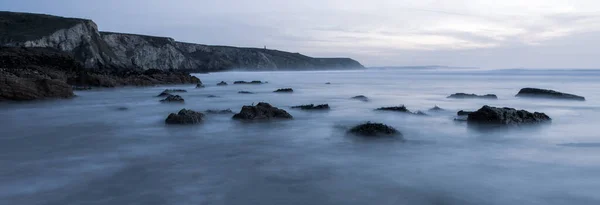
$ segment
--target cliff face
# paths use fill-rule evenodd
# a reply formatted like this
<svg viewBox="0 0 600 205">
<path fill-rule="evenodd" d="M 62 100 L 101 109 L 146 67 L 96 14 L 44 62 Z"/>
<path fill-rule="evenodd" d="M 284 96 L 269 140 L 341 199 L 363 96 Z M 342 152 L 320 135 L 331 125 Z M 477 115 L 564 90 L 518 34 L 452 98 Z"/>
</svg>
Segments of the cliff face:
<svg viewBox="0 0 600 205">
<path fill-rule="evenodd" d="M 271 70 L 290 69 L 294 70 L 315 69 L 331 69 L 364 68 L 361 64 L 354 60 L 347 58 L 313 58 L 296 53 L 254 48 L 241 48 L 222 46 L 215 46 L 178 42 L 170 38 L 107 32 L 99 32 L 95 23 L 90 20 L 58 17 L 46 15 L 5 12 L 0 12 L 0 45 L 26 47 L 44 47 L 57 49 L 71 54 L 88 68 L 102 68 L 106 67 L 136 69 L 175 69 L 206 72 L 233 69 L 262 70 Z"/>
</svg>

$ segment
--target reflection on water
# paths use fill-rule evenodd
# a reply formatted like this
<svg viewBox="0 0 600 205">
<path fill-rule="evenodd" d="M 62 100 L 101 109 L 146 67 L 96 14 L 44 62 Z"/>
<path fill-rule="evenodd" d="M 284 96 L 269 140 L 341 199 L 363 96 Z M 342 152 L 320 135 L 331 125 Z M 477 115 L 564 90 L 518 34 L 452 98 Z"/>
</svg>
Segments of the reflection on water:
<svg viewBox="0 0 600 205">
<path fill-rule="evenodd" d="M 600 137 L 596 127 L 600 122 L 600 92 L 600 72 L 570 73 L 562 70 L 560 74 L 516 71 L 432 71 L 368 70 L 363 71 L 220 73 L 198 75 L 207 87 L 197 89 L 190 85 L 143 88 L 123 88 L 78 92 L 76 99 L 21 103 L 3 103 L 0 108 L 0 204 L 457 204 L 600 204 L 600 148 Z M 486 104 L 544 112 L 553 118 L 552 124 L 537 127 L 492 131 L 472 130 L 463 122 L 453 121 L 457 110 L 475 110 Z M 284 109 L 294 116 L 294 120 L 263 123 L 244 123 L 232 121 L 229 114 L 208 114 L 204 123 L 196 126 L 166 126 L 163 121 L 169 113 L 185 108 L 200 111 L 230 109 L 237 111 L 243 106 L 263 101 Z M 400 130 L 407 140 L 366 140 L 344 135 L 350 126 L 366 121 L 386 123 Z M 542 87 L 586 96 L 587 102 L 576 102 L 513 98 L 521 87 Z M 178 93 L 186 99 L 185 104 L 162 104 L 155 96 L 167 88 L 186 88 L 188 93 Z M 447 95 L 457 92 L 497 94 L 500 100 L 475 100 L 446 99 Z M 405 105 L 412 111 L 425 111 L 430 116 L 420 116 L 391 112 L 374 112 L 375 107 Z M 310 103 L 331 105 L 331 111 L 309 112 L 289 107 Z M 261 85 L 231 85 L 234 80 L 262 80 L 270 83 Z M 277 88 L 294 88 L 293 94 L 273 93 Z M 358 95 L 366 95 L 370 100 L 366 102 L 349 99 Z M 435 104 L 447 111 L 428 112 Z M 215 86 L 222 80 L 230 82 L 229 86 Z M 249 95 L 237 94 L 243 90 L 255 93 Z"/>
</svg>

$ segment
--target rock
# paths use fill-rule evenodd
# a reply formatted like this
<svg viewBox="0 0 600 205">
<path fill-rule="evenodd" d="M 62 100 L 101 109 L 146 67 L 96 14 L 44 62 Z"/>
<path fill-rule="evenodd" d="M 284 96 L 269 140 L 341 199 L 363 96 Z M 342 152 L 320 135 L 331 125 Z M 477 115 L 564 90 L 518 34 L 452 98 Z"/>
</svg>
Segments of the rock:
<svg viewBox="0 0 600 205">
<path fill-rule="evenodd" d="M 353 99 L 358 100 L 366 102 L 370 100 L 367 98 L 367 97 L 363 95 L 358 95 L 360 96 L 355 96 L 350 99 Z"/>
<path fill-rule="evenodd" d="M 198 83 L 196 86 L 196 88 L 204 88 L 205 87 L 202 83 Z"/>
<path fill-rule="evenodd" d="M 181 96 L 177 95 L 169 95 L 168 97 L 162 100 L 159 101 L 162 102 L 166 103 L 171 102 L 183 103 L 184 101 L 184 100 Z"/>
<path fill-rule="evenodd" d="M 253 92 L 247 91 L 240 91 L 237 93 L 242 94 L 255 94 Z"/>
<path fill-rule="evenodd" d="M 328 82 L 326 83 L 324 83 L 328 85 L 332 83 Z"/>
<path fill-rule="evenodd" d="M 375 110 L 382 111 L 389 111 L 400 112 L 411 113 L 411 111 L 409 111 L 403 104 L 402 106 L 388 107 L 384 107 L 378 108 Z"/>
<path fill-rule="evenodd" d="M 233 114 L 234 112 L 230 109 L 226 109 L 224 110 L 206 110 L 205 113 L 210 114 Z"/>
<path fill-rule="evenodd" d="M 368 122 L 363 124 L 355 126 L 348 131 L 349 133 L 361 136 L 370 137 L 377 137 L 402 136 L 402 135 L 399 131 L 392 127 L 381 123 L 374 123 Z"/>
<path fill-rule="evenodd" d="M 208 95 L 207 98 L 216 98 L 219 96 L 213 95 Z"/>
<path fill-rule="evenodd" d="M 293 117 L 288 113 L 285 110 L 274 107 L 267 103 L 261 102 L 254 106 L 243 106 L 240 113 L 234 115 L 232 119 L 243 120 L 259 120 L 280 119 L 292 119 Z"/>
<path fill-rule="evenodd" d="M 130 109 L 127 107 L 117 107 L 116 109 L 120 111 L 125 111 Z"/>
<path fill-rule="evenodd" d="M 457 115 L 460 116 L 466 116 L 474 112 L 472 111 L 467 111 L 461 110 L 457 112 Z"/>
<path fill-rule="evenodd" d="M 421 111 L 418 111 L 414 113 L 413 114 L 421 116 L 427 116 L 427 114 L 426 113 Z"/>
<path fill-rule="evenodd" d="M 245 81 L 235 81 L 234 84 L 263 84 L 263 82 L 261 81 L 255 81 L 257 80 L 249 82 Z"/>
<path fill-rule="evenodd" d="M 481 95 L 471 94 L 461 93 L 457 93 L 449 96 L 446 98 L 464 99 L 472 98 L 489 99 L 498 99 L 496 95 L 492 94 Z"/>
<path fill-rule="evenodd" d="M 168 124 L 196 124 L 202 122 L 204 115 L 203 113 L 192 111 L 194 110 L 181 109 L 177 114 L 173 113 L 172 113 L 166 118 L 165 123 Z"/>
<path fill-rule="evenodd" d="M 436 105 L 437 106 L 432 107 L 434 108 L 429 109 L 429 111 L 434 112 L 443 111 L 445 110 L 441 108 Z"/>
<path fill-rule="evenodd" d="M 158 95 L 156 96 L 159 97 L 167 97 L 173 94 L 170 93 L 178 93 L 187 92 L 187 90 L 181 89 L 166 89 Z"/>
<path fill-rule="evenodd" d="M 165 97 L 173 95 L 168 92 L 164 91 L 162 92 L 158 95 L 155 97 Z"/>
<path fill-rule="evenodd" d="M 307 105 L 303 105 L 290 107 L 294 109 L 311 110 L 329 110 L 330 108 L 328 104 L 323 104 L 314 106 L 316 105 L 313 104 L 309 104 Z"/>
<path fill-rule="evenodd" d="M 472 123 L 480 124 L 503 125 L 515 125 L 536 124 L 545 123 L 551 121 L 550 117 L 543 113 L 536 112 L 532 113 L 524 110 L 518 110 L 511 108 L 500 108 L 488 106 L 486 105 L 477 111 L 472 113 L 468 114 L 467 122 Z"/>
<path fill-rule="evenodd" d="M 533 88 L 522 88 L 516 96 L 517 97 L 523 97 L 542 98 L 559 99 L 570 100 L 585 101 L 584 97 L 572 94 L 564 93 L 552 90 Z"/>
<path fill-rule="evenodd" d="M 229 85 L 224 81 L 222 81 L 218 83 L 217 86 L 224 86 Z"/>
<path fill-rule="evenodd" d="M 92 87 L 90 86 L 73 86 L 72 89 L 78 91 L 83 91 L 92 90 Z"/>
<path fill-rule="evenodd" d="M 289 93 L 293 92 L 293 89 L 291 88 L 280 88 L 282 89 L 278 89 L 273 92 L 282 92 Z"/>
</svg>

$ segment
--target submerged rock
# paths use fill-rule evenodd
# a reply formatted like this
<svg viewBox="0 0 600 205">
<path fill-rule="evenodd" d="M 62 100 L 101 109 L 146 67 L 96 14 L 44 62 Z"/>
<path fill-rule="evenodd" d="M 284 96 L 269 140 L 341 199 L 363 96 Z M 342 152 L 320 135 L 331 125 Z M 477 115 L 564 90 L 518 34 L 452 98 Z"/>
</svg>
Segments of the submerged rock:
<svg viewBox="0 0 600 205">
<path fill-rule="evenodd" d="M 208 114 L 233 114 L 234 112 L 230 109 L 226 109 L 224 110 L 206 110 L 205 112 Z"/>
<path fill-rule="evenodd" d="M 229 85 L 224 81 L 220 81 L 222 82 L 217 83 L 217 86 L 224 86 Z"/>
<path fill-rule="evenodd" d="M 177 114 L 173 113 L 172 113 L 166 118 L 165 123 L 168 124 L 196 124 L 202 122 L 204 115 L 203 113 L 192 111 L 194 110 L 181 109 Z"/>
<path fill-rule="evenodd" d="M 350 99 L 353 99 L 358 100 L 366 102 L 369 101 L 369 98 L 363 95 L 357 95 L 359 96 L 355 96 Z"/>
<path fill-rule="evenodd" d="M 267 103 L 261 102 L 254 106 L 243 106 L 240 113 L 234 115 L 232 119 L 243 120 L 259 120 L 280 119 L 292 119 L 293 117 L 288 113 L 285 110 L 274 107 Z"/>
<path fill-rule="evenodd" d="M 116 109 L 119 111 L 125 111 L 130 109 L 127 107 L 117 107 Z"/>
<path fill-rule="evenodd" d="M 400 112 L 411 113 L 411 111 L 409 111 L 403 104 L 402 106 L 386 107 L 377 108 L 376 110 L 381 111 L 389 111 Z"/>
<path fill-rule="evenodd" d="M 207 98 L 216 98 L 219 96 L 213 95 L 207 95 Z"/>
<path fill-rule="evenodd" d="M 447 97 L 447 98 L 464 99 L 474 98 L 487 99 L 498 99 L 496 95 L 492 94 L 480 95 L 472 94 L 460 93 L 456 93 Z"/>
<path fill-rule="evenodd" d="M 584 97 L 572 94 L 564 93 L 552 90 L 543 89 L 535 88 L 522 88 L 516 96 L 517 97 L 523 97 L 544 98 L 557 99 L 572 100 L 585 101 Z"/>
<path fill-rule="evenodd" d="M 183 103 L 184 101 L 184 100 L 181 96 L 177 95 L 169 95 L 168 97 L 162 100 L 160 100 L 160 102 L 167 103 L 172 102 Z"/>
<path fill-rule="evenodd" d="M 289 93 L 293 92 L 293 89 L 291 88 L 280 88 L 282 89 L 278 89 L 273 92 L 284 92 Z"/>
<path fill-rule="evenodd" d="M 332 83 L 329 82 L 324 83 L 328 85 Z"/>
<path fill-rule="evenodd" d="M 436 105 L 437 106 L 432 107 L 434 108 L 429 109 L 429 111 L 434 112 L 443 111 L 445 110 L 441 108 Z"/>
<path fill-rule="evenodd" d="M 247 91 L 240 91 L 237 93 L 242 94 L 255 94 L 253 92 Z"/>
<path fill-rule="evenodd" d="M 467 120 L 470 123 L 484 124 L 501 125 L 513 125 L 536 124 L 544 123 L 552 121 L 550 117 L 543 113 L 536 112 L 532 113 L 524 110 L 517 110 L 513 108 L 500 108 L 488 106 L 486 105 L 477 111 L 469 114 Z"/>
<path fill-rule="evenodd" d="M 369 137 L 402 136 L 402 135 L 399 131 L 392 127 L 381 123 L 373 123 L 369 122 L 355 126 L 348 131 L 349 133 L 361 136 Z"/>
<path fill-rule="evenodd" d="M 314 106 L 316 105 L 313 104 L 309 104 L 307 105 L 303 105 L 290 107 L 294 109 L 311 110 L 329 110 L 330 108 L 328 104 L 323 104 Z"/>
</svg>

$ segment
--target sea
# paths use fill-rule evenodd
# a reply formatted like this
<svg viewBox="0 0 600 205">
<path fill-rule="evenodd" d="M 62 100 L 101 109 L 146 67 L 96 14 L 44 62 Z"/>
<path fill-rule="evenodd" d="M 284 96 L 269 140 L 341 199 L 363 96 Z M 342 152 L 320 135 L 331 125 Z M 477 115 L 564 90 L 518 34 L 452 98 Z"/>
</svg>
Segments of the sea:
<svg viewBox="0 0 600 205">
<path fill-rule="evenodd" d="M 77 91 L 74 99 L 0 103 L 0 205 L 115 205 L 119 204 L 162 205 L 258 205 L 262 204 L 285 205 L 397 205 L 401 204 L 420 205 L 596 205 L 600 204 L 600 70 L 547 70 L 525 69 L 494 70 L 472 69 L 379 69 L 342 71 L 221 72 L 196 75 L 206 86 L 198 89 L 193 85 L 112 88 Z M 513 108 L 545 113 L 552 118 L 551 124 L 533 127 L 523 126 L 489 130 L 473 129 L 463 122 L 453 120 L 459 110 L 475 111 L 485 105 Z M 203 122 L 196 125 L 165 125 L 165 117 L 184 108 L 203 112 L 209 109 L 230 109 L 238 113 L 242 106 L 256 104 L 263 101 L 289 112 L 295 119 L 260 122 L 243 122 L 232 120 L 232 114 L 206 114 Z M 367 139 L 346 134 L 351 127 L 368 121 L 387 124 L 399 130 L 405 140 L 395 138 Z M 523 87 L 545 88 L 585 96 L 587 101 L 516 98 L 515 94 Z M 187 89 L 186 93 L 177 93 L 185 99 L 185 103 L 160 103 L 157 95 L 166 89 Z M 481 94 L 496 94 L 499 99 L 448 99 L 448 95 L 459 92 Z M 379 107 L 405 105 L 410 111 L 424 111 L 428 116 L 376 111 Z M 290 108 L 297 105 L 327 103 L 332 108 L 327 111 L 306 111 Z M 237 80 L 269 82 L 261 85 L 233 85 Z M 273 93 L 278 88 L 293 88 L 294 93 Z M 349 99 L 358 95 L 368 96 L 369 102 Z M 446 110 L 439 112 L 429 111 L 434 105 Z M 229 82 L 228 86 L 216 86 L 221 81 Z M 255 94 L 239 94 L 238 91 L 249 91 Z"/>
</svg>

